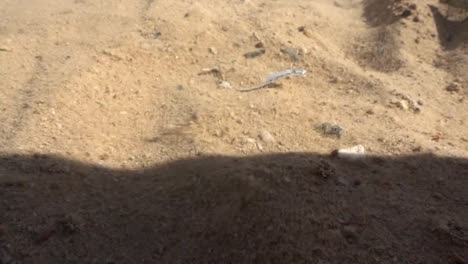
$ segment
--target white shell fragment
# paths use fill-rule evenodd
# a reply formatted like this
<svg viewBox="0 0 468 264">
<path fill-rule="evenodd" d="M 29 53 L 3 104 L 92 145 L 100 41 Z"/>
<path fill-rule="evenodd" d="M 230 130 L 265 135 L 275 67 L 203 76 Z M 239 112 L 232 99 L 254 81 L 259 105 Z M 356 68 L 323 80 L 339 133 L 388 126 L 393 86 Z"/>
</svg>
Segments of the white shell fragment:
<svg viewBox="0 0 468 264">
<path fill-rule="evenodd" d="M 337 156 L 341 158 L 352 159 L 358 159 L 363 158 L 366 156 L 366 152 L 364 147 L 361 145 L 357 145 L 349 148 L 341 149 L 340 148 L 337 152 Z"/>
</svg>

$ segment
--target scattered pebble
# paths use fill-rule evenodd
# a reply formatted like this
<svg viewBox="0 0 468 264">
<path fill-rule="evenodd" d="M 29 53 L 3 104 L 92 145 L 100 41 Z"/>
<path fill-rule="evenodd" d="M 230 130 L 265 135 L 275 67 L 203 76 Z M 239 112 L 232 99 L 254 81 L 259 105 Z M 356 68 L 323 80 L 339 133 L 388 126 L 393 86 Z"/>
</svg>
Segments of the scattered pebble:
<svg viewBox="0 0 468 264">
<path fill-rule="evenodd" d="M 270 143 L 275 141 L 274 137 L 271 134 L 271 133 L 266 130 L 261 130 L 259 134 L 259 138 L 263 141 L 267 143 Z"/>
<path fill-rule="evenodd" d="M 298 29 L 299 32 L 301 32 L 307 37 L 311 38 L 312 36 L 312 34 L 310 30 L 305 26 L 300 26 Z"/>
<path fill-rule="evenodd" d="M 0 51 L 9 52 L 11 52 L 13 49 L 7 46 L 0 46 Z"/>
<path fill-rule="evenodd" d="M 418 146 L 414 148 L 411 150 L 414 152 L 421 152 L 422 150 L 422 146 Z"/>
<path fill-rule="evenodd" d="M 255 48 L 261 49 L 265 48 L 265 47 L 263 42 L 259 42 L 255 44 Z"/>
<path fill-rule="evenodd" d="M 336 76 L 332 76 L 328 81 L 331 83 L 337 84 L 336 83 L 342 82 L 342 79 L 341 78 Z"/>
<path fill-rule="evenodd" d="M 339 138 L 343 135 L 344 131 L 344 129 L 338 125 L 329 123 L 324 123 L 319 126 L 319 128 L 320 132 L 325 135 L 330 136 L 335 136 Z"/>
<path fill-rule="evenodd" d="M 210 53 L 214 54 L 212 55 L 217 55 L 218 53 L 217 49 L 214 47 L 210 47 L 209 49 Z"/>
<path fill-rule="evenodd" d="M 217 78 L 221 79 L 222 80 L 224 79 L 224 75 L 222 71 L 218 68 L 214 67 L 216 68 L 203 68 L 201 72 L 197 75 L 201 75 L 212 74 Z"/>
<path fill-rule="evenodd" d="M 342 228 L 341 232 L 343 236 L 344 237 L 349 241 L 353 241 L 358 239 L 358 233 L 356 227 L 349 225 L 347 225 Z"/>
<path fill-rule="evenodd" d="M 406 100 L 400 100 L 402 101 L 398 101 L 396 104 L 398 107 L 405 111 L 408 111 L 409 109 L 409 108 L 408 104 Z"/>
<path fill-rule="evenodd" d="M 341 158 L 350 159 L 357 159 L 364 158 L 366 154 L 365 148 L 361 145 L 357 145 L 349 148 L 341 149 L 337 150 L 332 153 L 333 154 Z"/>
<path fill-rule="evenodd" d="M 450 92 L 457 92 L 461 91 L 461 84 L 455 81 L 453 82 L 446 87 L 446 90 Z"/>
<path fill-rule="evenodd" d="M 324 160 L 321 160 L 317 168 L 317 174 L 324 179 L 335 177 L 336 173 L 336 172 L 333 166 L 328 162 Z"/>
<path fill-rule="evenodd" d="M 443 196 L 439 193 L 435 192 L 437 193 L 433 193 L 433 197 L 438 200 L 442 200 Z"/>
<path fill-rule="evenodd" d="M 217 129 L 214 131 L 214 135 L 217 137 L 222 137 L 223 135 L 223 131 L 219 129 Z"/>
<path fill-rule="evenodd" d="M 265 49 L 261 49 L 254 51 L 245 53 L 243 56 L 246 58 L 250 59 L 258 57 L 263 55 L 267 52 L 266 51 Z"/>
<path fill-rule="evenodd" d="M 110 158 L 108 154 L 106 153 L 102 154 L 99 156 L 99 158 L 100 160 L 105 161 L 109 159 Z"/>
<path fill-rule="evenodd" d="M 220 88 L 227 89 L 232 89 L 232 85 L 228 82 L 226 81 L 222 81 L 220 82 L 218 87 Z"/>
<path fill-rule="evenodd" d="M 401 17 L 406 18 L 412 15 L 413 12 L 409 9 L 405 9 L 401 14 Z"/>
</svg>

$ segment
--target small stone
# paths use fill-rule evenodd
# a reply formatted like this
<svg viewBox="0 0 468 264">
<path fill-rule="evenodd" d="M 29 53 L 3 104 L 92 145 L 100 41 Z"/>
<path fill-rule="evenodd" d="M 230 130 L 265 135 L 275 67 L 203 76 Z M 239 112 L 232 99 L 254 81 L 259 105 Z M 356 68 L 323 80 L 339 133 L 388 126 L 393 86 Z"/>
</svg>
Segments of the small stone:
<svg viewBox="0 0 468 264">
<path fill-rule="evenodd" d="M 263 141 L 267 143 L 270 143 L 275 141 L 274 137 L 271 134 L 271 133 L 266 130 L 261 130 L 259 134 L 259 138 Z"/>
<path fill-rule="evenodd" d="M 221 81 L 223 82 L 220 82 L 218 87 L 220 88 L 227 89 L 231 89 L 232 87 L 232 86 L 229 82 L 225 81 Z"/>
<path fill-rule="evenodd" d="M 61 232 L 66 235 L 71 235 L 76 233 L 81 230 L 84 224 L 83 219 L 81 219 L 78 215 L 72 214 L 70 214 L 65 216 L 57 221 L 57 224 L 60 229 Z"/>
<path fill-rule="evenodd" d="M 411 10 L 416 10 L 417 9 L 417 5 L 413 3 L 408 6 Z"/>
<path fill-rule="evenodd" d="M 421 18 L 417 15 L 413 17 L 413 22 L 421 22 Z"/>
<path fill-rule="evenodd" d="M 344 129 L 338 125 L 334 124 L 326 123 L 324 123 L 320 125 L 319 129 L 322 133 L 323 134 L 329 136 L 335 136 L 339 138 L 343 135 L 344 131 Z"/>
<path fill-rule="evenodd" d="M 298 31 L 303 33 L 305 36 L 310 38 L 311 36 L 312 38 L 312 35 L 309 29 L 305 26 L 300 26 L 298 29 Z"/>
<path fill-rule="evenodd" d="M 446 90 L 450 92 L 457 92 L 461 91 L 461 87 L 460 83 L 459 83 L 455 81 L 456 82 L 453 82 L 446 87 Z"/>
<path fill-rule="evenodd" d="M 263 42 L 259 42 L 255 44 L 255 48 L 261 49 L 265 47 Z"/>
<path fill-rule="evenodd" d="M 417 104 L 421 106 L 425 105 L 424 104 L 422 100 L 417 100 Z"/>
<path fill-rule="evenodd" d="M 105 161 L 109 159 L 109 155 L 106 153 L 105 153 L 99 156 L 99 158 L 100 160 Z"/>
<path fill-rule="evenodd" d="M 402 101 L 398 101 L 396 105 L 400 108 L 405 111 L 407 111 L 409 108 L 408 104 L 406 100 L 400 100 Z"/>
<path fill-rule="evenodd" d="M 415 105 L 414 104 L 411 108 L 414 113 L 420 113 L 421 111 L 421 107 Z"/>
<path fill-rule="evenodd" d="M 334 177 L 335 177 L 336 173 L 335 168 L 328 162 L 324 160 L 320 160 L 320 162 L 317 168 L 316 173 L 319 176 L 324 179 L 328 179 Z"/>
<path fill-rule="evenodd" d="M 412 11 L 410 9 L 406 9 L 401 13 L 401 17 L 406 18 L 412 15 Z"/>
<path fill-rule="evenodd" d="M 0 46 L 0 51 L 9 52 L 13 51 L 13 49 L 7 46 Z"/>
<path fill-rule="evenodd" d="M 243 56 L 248 59 L 252 59 L 263 55 L 267 52 L 266 51 L 265 49 L 261 49 L 254 51 L 245 53 Z"/>
<path fill-rule="evenodd" d="M 345 225 L 341 231 L 341 232 L 343 236 L 344 237 L 349 241 L 353 241 L 358 239 L 358 233 L 356 227 L 349 225 L 346 226 Z"/>
<path fill-rule="evenodd" d="M 210 47 L 209 49 L 210 53 L 214 54 L 212 55 L 217 55 L 218 53 L 217 49 L 214 47 Z"/>
<path fill-rule="evenodd" d="M 371 115 L 375 114 L 374 110 L 370 109 L 366 111 L 366 114 Z"/>
<path fill-rule="evenodd" d="M 362 184 L 361 180 L 357 179 L 353 181 L 353 185 L 356 186 L 356 187 L 361 185 Z"/>
<path fill-rule="evenodd" d="M 414 152 L 421 152 L 422 151 L 422 147 L 420 146 L 418 146 L 414 148 L 411 150 Z"/>
<path fill-rule="evenodd" d="M 329 81 L 330 83 L 334 83 L 334 84 L 338 83 L 342 81 L 340 77 L 335 76 L 331 76 L 333 77 L 330 77 Z"/>
</svg>

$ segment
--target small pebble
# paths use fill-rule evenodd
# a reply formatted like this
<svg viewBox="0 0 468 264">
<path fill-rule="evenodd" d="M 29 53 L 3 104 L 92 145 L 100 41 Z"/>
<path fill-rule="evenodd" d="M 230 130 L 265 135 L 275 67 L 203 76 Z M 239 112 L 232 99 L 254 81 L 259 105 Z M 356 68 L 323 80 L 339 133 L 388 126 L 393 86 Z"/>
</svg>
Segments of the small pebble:
<svg viewBox="0 0 468 264">
<path fill-rule="evenodd" d="M 255 48 L 261 49 L 265 47 L 263 42 L 259 42 L 255 44 Z"/>
<path fill-rule="evenodd" d="M 400 100 L 402 101 L 398 101 L 396 105 L 400 108 L 405 111 L 407 111 L 409 108 L 408 104 L 406 100 Z"/>
<path fill-rule="evenodd" d="M 100 160 L 105 161 L 109 159 L 109 155 L 106 153 L 105 153 L 99 156 L 99 158 Z"/>
<path fill-rule="evenodd" d="M 271 134 L 271 133 L 266 130 L 261 130 L 259 134 L 259 138 L 263 141 L 267 143 L 270 143 L 275 141 L 274 137 Z"/>
<path fill-rule="evenodd" d="M 433 196 L 435 199 L 440 200 L 444 197 L 439 193 L 434 193 Z"/>
<path fill-rule="evenodd" d="M 322 133 L 322 134 L 330 136 L 335 136 L 339 138 L 343 135 L 344 131 L 344 129 L 338 125 L 334 124 L 326 123 L 324 123 L 320 125 L 319 129 Z"/>
<path fill-rule="evenodd" d="M 456 82 L 453 82 L 446 87 L 446 90 L 450 92 L 458 92 L 461 90 L 461 86 L 460 83 L 459 83 L 455 81 Z"/>
<path fill-rule="evenodd" d="M 210 47 L 209 49 L 210 53 L 214 54 L 212 55 L 217 55 L 218 53 L 217 49 L 214 47 Z"/>
<path fill-rule="evenodd" d="M 5 46 L 0 46 L 0 51 L 11 52 L 12 50 L 12 48 Z"/>
<path fill-rule="evenodd" d="M 219 85 L 218 87 L 224 89 L 231 89 L 232 87 L 232 86 L 229 82 L 225 81 L 222 81 Z"/>
<path fill-rule="evenodd" d="M 358 239 L 358 235 L 357 230 L 354 226 L 346 225 L 348 226 L 344 226 L 341 232 L 344 237 L 348 240 L 356 240 Z"/>
<path fill-rule="evenodd" d="M 305 36 L 310 38 L 311 36 L 312 38 L 312 34 L 309 29 L 305 26 L 300 26 L 298 29 L 298 31 L 303 33 Z"/>
<path fill-rule="evenodd" d="M 266 51 L 265 49 L 261 49 L 254 51 L 245 53 L 243 56 L 246 58 L 250 59 L 258 57 L 263 55 L 267 52 Z"/>
</svg>

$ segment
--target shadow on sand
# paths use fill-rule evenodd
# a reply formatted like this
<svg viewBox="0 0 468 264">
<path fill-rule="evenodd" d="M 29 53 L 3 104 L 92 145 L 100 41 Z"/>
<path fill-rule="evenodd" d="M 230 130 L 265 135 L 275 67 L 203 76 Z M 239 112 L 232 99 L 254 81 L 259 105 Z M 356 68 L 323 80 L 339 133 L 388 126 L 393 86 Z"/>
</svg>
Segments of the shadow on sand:
<svg viewBox="0 0 468 264">
<path fill-rule="evenodd" d="M 439 43 L 447 50 L 453 50 L 463 45 L 468 43 L 468 18 L 461 21 L 454 20 L 453 21 L 444 16 L 438 8 L 434 6 L 429 6 L 433 15 L 439 39 Z"/>
<path fill-rule="evenodd" d="M 176 161 L 142 170 L 115 170 L 52 156 L 3 155 L 0 160 L 0 263 L 25 263 L 460 263 L 468 258 L 468 159 L 440 157 L 427 154 L 401 157 L 370 157 L 364 161 L 348 161 L 311 153 L 287 153 L 245 157 L 210 156 Z"/>
</svg>

